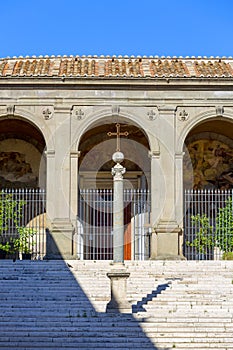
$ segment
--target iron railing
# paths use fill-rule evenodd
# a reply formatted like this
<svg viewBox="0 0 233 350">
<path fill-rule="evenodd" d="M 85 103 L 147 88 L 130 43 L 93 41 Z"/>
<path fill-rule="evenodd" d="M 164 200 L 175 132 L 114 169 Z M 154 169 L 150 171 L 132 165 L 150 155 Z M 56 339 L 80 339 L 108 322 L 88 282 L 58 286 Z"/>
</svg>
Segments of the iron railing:
<svg viewBox="0 0 233 350">
<path fill-rule="evenodd" d="M 233 249 L 233 211 L 232 206 L 233 194 L 233 190 L 185 190 L 184 195 L 184 243 L 183 247 L 184 255 L 188 260 L 220 260 L 225 252 L 231 252 Z"/>
<path fill-rule="evenodd" d="M 32 259 L 43 259 L 46 253 L 46 218 L 45 216 L 46 200 L 45 190 L 41 189 L 26 189 L 4 189 L 0 190 L 0 203 L 1 207 L 0 222 L 0 243 L 4 244 L 8 242 L 12 244 L 13 240 L 20 237 L 20 231 L 22 228 L 26 228 L 26 232 L 30 232 L 30 235 L 24 241 L 24 246 L 21 252 L 19 250 L 19 258 L 21 258 L 23 253 L 29 253 Z M 8 254 L 2 250 L 0 252 L 0 258 L 11 257 L 12 253 Z"/>
<path fill-rule="evenodd" d="M 81 189 L 79 197 L 79 211 L 77 220 L 78 236 L 78 255 L 80 259 L 89 260 L 113 260 L 113 191 L 108 189 Z M 148 259 L 150 255 L 150 237 L 149 233 L 150 213 L 150 192 L 146 190 L 133 190 L 124 190 L 124 228 L 125 232 L 124 237 L 124 250 L 125 260 L 131 259 L 140 260 Z"/>
</svg>

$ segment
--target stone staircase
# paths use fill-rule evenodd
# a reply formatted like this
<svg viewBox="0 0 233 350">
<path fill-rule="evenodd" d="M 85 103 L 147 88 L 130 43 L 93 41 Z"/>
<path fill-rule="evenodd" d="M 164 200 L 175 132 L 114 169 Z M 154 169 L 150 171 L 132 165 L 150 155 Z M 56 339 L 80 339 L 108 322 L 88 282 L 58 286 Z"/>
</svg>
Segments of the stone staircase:
<svg viewBox="0 0 233 350">
<path fill-rule="evenodd" d="M 159 350 L 182 349 L 204 350 L 211 349 L 233 349 L 233 261 L 160 261 L 126 262 L 126 269 L 131 273 L 128 282 L 128 299 L 132 305 L 132 314 L 107 314 L 105 310 L 110 297 L 110 282 L 106 275 L 113 267 L 109 261 L 15 261 L 0 260 L 0 349 L 28 349 L 52 350 L 67 349 L 71 350 L 78 349 L 149 349 Z"/>
</svg>

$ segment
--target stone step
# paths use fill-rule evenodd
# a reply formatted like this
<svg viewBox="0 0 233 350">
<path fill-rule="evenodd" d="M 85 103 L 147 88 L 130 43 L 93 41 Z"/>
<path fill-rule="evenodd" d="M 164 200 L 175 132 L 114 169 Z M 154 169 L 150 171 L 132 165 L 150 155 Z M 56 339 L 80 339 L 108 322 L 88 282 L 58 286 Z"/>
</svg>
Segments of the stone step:
<svg viewBox="0 0 233 350">
<path fill-rule="evenodd" d="M 54 349 L 59 350 L 64 347 L 71 350 L 76 349 L 137 349 L 198 349 L 202 350 L 211 349 L 229 349 L 233 342 L 232 335 L 233 311 L 233 292 L 232 288 L 233 264 L 224 262 L 164 262 L 160 261 L 136 262 L 127 262 L 126 267 L 131 274 L 128 280 L 128 298 L 137 302 L 136 308 L 140 306 L 144 308 L 145 312 L 139 311 L 131 315 L 117 315 L 111 316 L 105 313 L 106 304 L 110 296 L 110 281 L 105 275 L 112 267 L 111 262 L 75 261 L 69 261 L 70 267 L 63 261 L 55 262 L 0 262 L 0 297 L 2 301 L 0 308 L 0 348 L 9 350 L 22 349 Z M 169 284 L 163 292 L 160 286 Z"/>
</svg>

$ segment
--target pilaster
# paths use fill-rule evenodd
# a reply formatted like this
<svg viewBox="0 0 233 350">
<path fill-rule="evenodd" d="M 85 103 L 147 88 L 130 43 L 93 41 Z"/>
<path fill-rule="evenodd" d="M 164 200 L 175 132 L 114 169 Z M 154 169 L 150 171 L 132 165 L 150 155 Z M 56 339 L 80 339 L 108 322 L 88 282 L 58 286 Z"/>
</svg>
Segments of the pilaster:
<svg viewBox="0 0 233 350">
<path fill-rule="evenodd" d="M 159 171 L 156 176 L 156 180 L 159 184 L 158 195 L 153 201 L 158 202 L 158 207 L 155 211 L 157 215 L 156 221 L 152 233 L 152 242 L 153 246 L 151 250 L 151 259 L 182 259 L 181 244 L 181 234 L 182 232 L 176 217 L 176 213 L 177 209 L 176 205 L 178 197 L 177 196 L 177 182 L 176 177 L 177 171 L 176 166 L 180 164 L 175 155 L 175 114 L 176 106 L 161 106 L 159 109 L 159 114 L 160 122 L 159 126 L 160 148 L 160 157 L 157 159 L 158 163 L 156 166 Z M 152 194 L 154 197 L 153 190 L 152 190 Z"/>
<path fill-rule="evenodd" d="M 46 257 L 49 259 L 71 259 L 76 257 L 75 242 L 75 223 L 71 215 L 70 208 L 72 199 L 71 196 L 71 169 L 70 146 L 70 108 L 63 106 L 56 106 L 54 110 L 55 130 L 54 129 L 55 151 L 52 157 L 48 157 L 49 163 L 51 163 L 49 171 L 50 171 L 48 187 L 50 207 L 49 214 L 50 212 L 51 229 L 47 231 L 47 252 Z"/>
</svg>

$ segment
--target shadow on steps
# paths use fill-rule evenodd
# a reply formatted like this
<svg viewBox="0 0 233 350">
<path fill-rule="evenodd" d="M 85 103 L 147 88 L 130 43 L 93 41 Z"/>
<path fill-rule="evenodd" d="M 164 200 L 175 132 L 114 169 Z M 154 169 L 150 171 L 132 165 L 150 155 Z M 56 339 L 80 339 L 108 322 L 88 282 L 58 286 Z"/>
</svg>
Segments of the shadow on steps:
<svg viewBox="0 0 233 350">
<path fill-rule="evenodd" d="M 147 296 L 142 298 L 142 300 L 141 300 L 136 303 L 136 305 L 133 305 L 132 308 L 133 313 L 142 312 L 146 312 L 146 310 L 143 306 L 147 304 L 148 302 L 153 300 L 153 298 L 156 298 L 161 292 L 166 290 L 166 289 L 170 287 L 171 283 L 172 282 L 169 282 L 165 284 L 158 285 L 156 290 L 154 290 L 149 294 L 147 294 Z"/>
<path fill-rule="evenodd" d="M 110 349 L 122 350 L 133 349 L 141 349 L 160 350 L 143 331 L 138 320 L 131 314 L 109 314 L 97 312 L 71 272 L 65 261 L 59 261 L 18 261 L 14 264 L 10 261 L 0 261 L 0 296 L 1 300 L 0 311 L 1 316 L 0 325 L 0 350 L 6 349 L 10 350 L 21 349 L 31 350 L 36 348 L 46 350 L 58 350 L 62 349 L 73 350 L 81 349 L 85 350 Z M 95 288 L 94 284 L 89 288 Z M 161 285 L 160 291 L 164 290 Z"/>
</svg>

